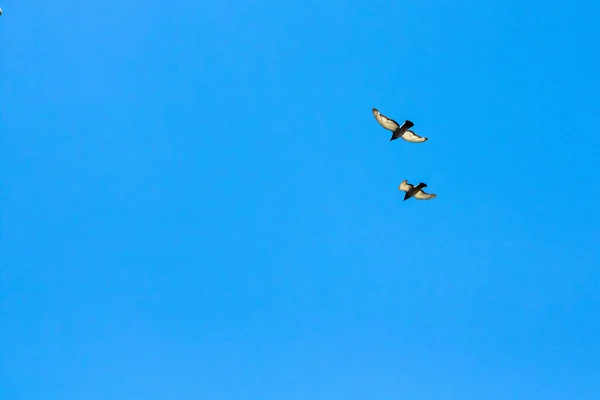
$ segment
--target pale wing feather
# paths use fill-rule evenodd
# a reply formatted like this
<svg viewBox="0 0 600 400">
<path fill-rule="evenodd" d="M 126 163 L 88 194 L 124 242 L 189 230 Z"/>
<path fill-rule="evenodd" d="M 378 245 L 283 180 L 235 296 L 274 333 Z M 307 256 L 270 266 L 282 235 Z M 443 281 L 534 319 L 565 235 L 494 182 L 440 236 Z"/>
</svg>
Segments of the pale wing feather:
<svg viewBox="0 0 600 400">
<path fill-rule="evenodd" d="M 424 190 L 419 190 L 415 195 L 414 197 L 419 200 L 428 200 L 436 197 L 438 195 L 434 194 L 429 194 L 423 191 Z"/>
<path fill-rule="evenodd" d="M 424 142 L 424 141 L 428 140 L 428 138 L 419 136 L 412 131 L 410 130 L 406 130 L 406 131 L 402 136 L 403 139 L 409 142 L 418 143 Z"/>
<path fill-rule="evenodd" d="M 380 113 L 377 109 L 373 109 L 372 112 L 379 124 L 386 129 L 387 129 L 393 132 L 394 131 L 399 128 L 399 126 L 397 122 L 387 117 Z"/>
<path fill-rule="evenodd" d="M 401 191 L 407 192 L 413 188 L 414 186 L 410 184 L 408 184 L 406 180 L 399 184 L 398 189 Z"/>
</svg>

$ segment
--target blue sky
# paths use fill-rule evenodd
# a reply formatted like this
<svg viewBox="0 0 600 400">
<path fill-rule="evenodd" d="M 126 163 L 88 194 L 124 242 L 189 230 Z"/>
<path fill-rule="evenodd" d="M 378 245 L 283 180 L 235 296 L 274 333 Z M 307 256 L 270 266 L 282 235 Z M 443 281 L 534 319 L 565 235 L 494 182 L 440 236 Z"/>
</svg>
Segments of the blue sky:
<svg viewBox="0 0 600 400">
<path fill-rule="evenodd" d="M 6 0 L 0 20 L 0 314 L 0 399 L 229 399 L 233 400 L 378 399 L 598 399 L 600 395 L 600 256 L 598 96 L 598 2 L 520 1 L 219 1 L 121 2 L 117 1 L 55 2 Z M 431 139 L 423 144 L 392 141 L 371 115 L 372 106 L 396 120 L 412 119 L 415 131 Z M 426 183 L 435 200 L 403 202 L 396 185 L 403 180 Z"/>
</svg>

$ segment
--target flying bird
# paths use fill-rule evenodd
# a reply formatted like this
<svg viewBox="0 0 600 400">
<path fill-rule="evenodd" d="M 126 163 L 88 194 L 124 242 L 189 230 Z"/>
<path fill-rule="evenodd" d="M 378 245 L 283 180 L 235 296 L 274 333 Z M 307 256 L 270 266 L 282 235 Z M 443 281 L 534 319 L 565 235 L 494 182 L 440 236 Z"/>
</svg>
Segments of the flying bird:
<svg viewBox="0 0 600 400">
<path fill-rule="evenodd" d="M 401 191 L 407 192 L 406 193 L 403 200 L 404 201 L 414 196 L 418 200 L 428 200 L 436 197 L 436 194 L 429 194 L 423 191 L 422 189 L 428 186 L 424 183 L 419 183 L 416 187 L 411 184 L 407 183 L 406 179 L 399 184 L 398 189 Z"/>
<path fill-rule="evenodd" d="M 406 120 L 401 126 L 394 120 L 387 117 L 382 114 L 375 108 L 373 108 L 372 112 L 374 116 L 380 125 L 384 128 L 393 132 L 390 141 L 394 140 L 400 137 L 406 141 L 414 143 L 419 143 L 424 142 L 428 140 L 428 138 L 419 136 L 409 129 L 413 127 L 414 123 L 408 120 Z"/>
</svg>

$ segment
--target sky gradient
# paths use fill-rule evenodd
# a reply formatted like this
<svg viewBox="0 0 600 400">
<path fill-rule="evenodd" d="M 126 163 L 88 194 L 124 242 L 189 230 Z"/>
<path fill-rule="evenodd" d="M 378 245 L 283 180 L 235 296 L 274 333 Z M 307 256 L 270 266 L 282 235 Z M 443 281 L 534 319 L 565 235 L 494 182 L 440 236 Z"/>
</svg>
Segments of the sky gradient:
<svg viewBox="0 0 600 400">
<path fill-rule="evenodd" d="M 600 257 L 598 94 L 600 90 L 599 3 L 588 1 L 285 1 L 117 1 L 55 2 L 5 0 L 0 27 L 0 398 L 9 400 L 204 399 L 208 400 L 455 399 L 595 400 L 600 398 Z M 430 139 L 423 144 L 392 141 L 370 113 L 373 106 L 395 120 L 412 119 L 415 132 Z M 426 182 L 435 200 L 403 202 L 397 184 Z"/>
</svg>

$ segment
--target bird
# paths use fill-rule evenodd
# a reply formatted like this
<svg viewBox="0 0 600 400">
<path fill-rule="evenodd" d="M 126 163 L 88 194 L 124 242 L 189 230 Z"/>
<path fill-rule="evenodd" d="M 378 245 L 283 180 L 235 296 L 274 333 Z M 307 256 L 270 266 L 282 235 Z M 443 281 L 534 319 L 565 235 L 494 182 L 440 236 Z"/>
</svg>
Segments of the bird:
<svg viewBox="0 0 600 400">
<path fill-rule="evenodd" d="M 407 192 L 406 193 L 403 200 L 404 201 L 414 196 L 418 200 L 428 200 L 436 197 L 436 194 L 431 194 L 427 193 L 422 190 L 424 188 L 428 185 L 422 182 L 417 185 L 418 186 L 414 186 L 408 183 L 406 179 L 399 184 L 398 189 L 401 191 Z"/>
<path fill-rule="evenodd" d="M 380 125 L 384 128 L 393 132 L 390 141 L 394 140 L 400 137 L 406 141 L 414 143 L 419 143 L 424 142 L 428 140 L 428 138 L 419 136 L 409 129 L 413 127 L 414 123 L 409 120 L 405 120 L 405 121 L 402 125 L 380 113 L 376 108 L 372 108 L 372 112 L 374 116 Z"/>
<path fill-rule="evenodd" d="M 2 9 L 0 7 L 0 17 L 2 14 Z"/>
</svg>

